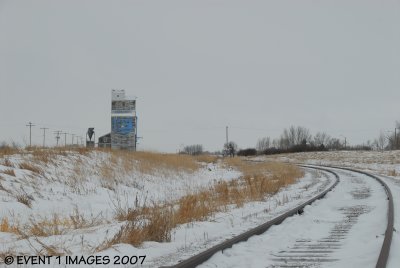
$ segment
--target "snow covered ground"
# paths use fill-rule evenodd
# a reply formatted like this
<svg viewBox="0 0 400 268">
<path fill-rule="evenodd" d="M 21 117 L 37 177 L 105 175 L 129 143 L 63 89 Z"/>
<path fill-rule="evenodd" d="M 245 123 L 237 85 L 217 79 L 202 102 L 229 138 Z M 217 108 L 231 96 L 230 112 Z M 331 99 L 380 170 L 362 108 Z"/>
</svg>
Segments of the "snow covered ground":
<svg viewBox="0 0 400 268">
<path fill-rule="evenodd" d="M 201 222 L 197 222 L 185 225 L 178 229 L 173 242 L 161 246 L 171 252 L 167 255 L 162 255 L 148 263 L 149 267 L 165 266 L 175 264 L 182 260 L 199 253 L 215 245 L 268 221 L 281 214 L 300 204 L 321 192 L 333 184 L 334 180 L 332 174 L 311 170 L 306 173 L 305 177 L 297 183 L 292 185 L 281 191 L 276 195 L 269 197 L 263 202 L 250 202 L 239 208 L 233 208 L 227 213 L 219 213 L 209 221 Z"/>
<path fill-rule="evenodd" d="M 17 154 L 0 159 L 0 227 L 4 229 L 4 218 L 8 221 L 9 229 L 15 224 L 34 226 L 34 224 L 51 225 L 52 221 L 58 220 L 61 229 L 55 235 L 22 237 L 12 232 L 0 232 L 0 257 L 13 253 L 30 255 L 47 254 L 61 250 L 65 255 L 76 256 L 84 255 L 109 256 L 146 256 L 143 267 L 157 267 L 175 264 L 212 246 L 267 221 L 312 197 L 333 184 L 332 174 L 307 169 L 304 178 L 261 201 L 245 203 L 242 207 L 232 205 L 222 212 L 216 213 L 205 220 L 182 224 L 173 229 L 170 242 L 156 242 L 148 241 L 137 247 L 130 244 L 116 244 L 111 247 L 97 248 L 105 241 L 112 238 L 120 229 L 124 222 L 114 220 L 117 210 L 152 202 L 169 202 L 221 181 L 231 181 L 242 175 L 239 171 L 217 163 L 204 163 L 194 171 L 175 171 L 162 168 L 148 172 L 120 168 L 124 165 L 107 153 L 96 151 L 89 154 L 70 153 L 56 156 L 49 162 L 34 162 L 35 157 L 28 154 Z M 239 251 L 235 252 L 236 246 L 230 251 L 214 256 L 212 260 L 222 261 L 226 267 L 235 264 L 239 267 L 248 266 L 251 260 L 255 266 L 280 263 L 276 260 L 284 257 L 284 253 L 302 244 L 311 244 L 318 240 L 329 239 L 336 226 L 352 208 L 361 213 L 351 227 L 352 235 L 342 240 L 341 246 L 330 252 L 328 258 L 336 261 L 323 263 L 328 267 L 345 267 L 344 263 L 352 263 L 356 267 L 373 263 L 377 253 L 376 244 L 380 244 L 385 224 L 381 222 L 387 209 L 381 203 L 383 191 L 370 177 L 364 180 L 342 171 L 346 178 L 338 189 L 327 195 L 338 200 L 333 204 L 324 199 L 306 208 L 304 216 L 295 216 L 265 233 L 249 240 L 258 249 L 254 252 L 251 246 L 238 245 Z M 321 153 L 284 155 L 271 157 L 257 157 L 257 160 L 273 160 L 354 167 L 379 174 L 385 179 L 392 189 L 396 205 L 400 199 L 400 163 L 400 154 L 392 152 L 327 152 Z M 392 246 L 392 253 L 400 250 L 400 237 L 395 231 Z M 364 238 L 375 234 L 375 244 L 362 248 L 357 242 L 369 243 Z M 398 267 L 399 257 L 392 254 L 389 263 L 389 267 Z M 399 208 L 395 205 L 395 229 L 399 229 Z M 355 260 L 348 262 L 355 251 L 362 262 Z M 70 267 L 67 265 L 55 265 L 54 260 L 49 267 Z M 369 194 L 368 198 L 358 199 L 353 196 Z M 104 168 L 105 163 L 113 163 L 111 169 Z M 74 228 L 69 219 L 74 219 L 78 227 Z M 74 265 L 74 267 L 90 267 L 95 265 Z M 27 163 L 35 163 L 31 168 Z M 23 265 L 19 267 L 35 267 Z"/>
<path fill-rule="evenodd" d="M 86 217 L 99 216 L 106 220 L 111 220 L 115 211 L 120 205 L 124 207 L 134 207 L 135 203 L 167 201 L 174 200 L 202 187 L 205 187 L 220 180 L 230 180 L 238 177 L 242 174 L 235 170 L 221 167 L 212 163 L 204 166 L 193 173 L 189 172 L 165 170 L 161 167 L 151 174 L 143 173 L 135 169 L 123 170 L 118 164 L 112 163 L 118 161 L 113 159 L 111 154 L 96 151 L 88 155 L 70 152 L 67 156 L 55 155 L 55 159 L 51 163 L 34 162 L 32 155 L 13 155 L 0 162 L 0 202 L 1 206 L 0 217 L 17 218 L 22 222 L 29 220 L 32 216 L 50 217 L 57 213 L 62 212 L 66 215 L 74 214 L 77 210 Z M 38 168 L 40 172 L 34 172 L 28 169 L 21 168 L 21 164 L 28 163 Z M 25 197 L 28 205 L 17 201 Z M 5 174 L 11 170 L 15 175 Z"/>
<path fill-rule="evenodd" d="M 341 177 L 341 181 L 332 192 L 328 193 L 326 197 L 306 207 L 303 214 L 290 217 L 281 224 L 273 227 L 264 234 L 250 238 L 247 242 L 239 243 L 232 248 L 216 254 L 200 267 L 278 267 L 286 265 L 294 265 L 299 268 L 310 264 L 325 267 L 374 267 L 379 254 L 386 226 L 383 222 L 386 216 L 387 204 L 385 191 L 378 182 L 365 176 L 347 172 L 337 171 Z"/>
<path fill-rule="evenodd" d="M 175 171 L 159 167 L 154 171 L 144 173 L 136 169 L 123 170 L 122 165 L 108 153 L 94 151 L 88 155 L 72 152 L 51 155 L 51 161 L 38 161 L 39 157 L 29 154 L 17 154 L 0 159 L 0 220 L 2 232 L 0 232 L 0 250 L 2 254 L 11 253 L 32 255 L 45 254 L 53 254 L 59 252 L 70 255 L 79 254 L 92 254 L 98 252 L 97 247 L 115 235 L 119 230 L 123 223 L 115 221 L 115 215 L 119 210 L 123 210 L 147 203 L 175 200 L 187 194 L 220 181 L 230 180 L 242 175 L 238 171 L 215 164 L 204 164 L 194 172 L 182 170 Z M 22 230 L 29 230 L 24 239 L 12 229 L 17 226 Z"/>
<path fill-rule="evenodd" d="M 396 253 L 400 251 L 400 183 L 400 151 L 385 151 L 381 152 L 377 151 L 334 151 L 330 152 L 322 152 L 300 153 L 271 156 L 267 156 L 257 157 L 258 160 L 276 160 L 300 163 L 349 167 L 366 171 L 380 176 L 388 185 L 391 189 L 394 201 L 394 211 L 395 215 L 393 238 L 391 248 L 391 252 L 388 263 L 388 267 L 398 267 L 400 264 L 400 254 Z"/>
<path fill-rule="evenodd" d="M 161 168 L 150 173 L 131 170 L 116 169 L 118 160 L 113 159 L 111 154 L 96 151 L 89 154 L 83 154 L 70 152 L 64 155 L 54 155 L 51 161 L 37 162 L 34 155 L 26 154 L 17 154 L 0 159 L 0 219 L 2 229 L 12 230 L 15 225 L 23 226 L 27 223 L 32 233 L 35 225 L 45 229 L 55 225 L 60 229 L 48 231 L 54 235 L 28 235 L 24 237 L 11 231 L 0 232 L 0 252 L 3 257 L 10 254 L 25 255 L 54 255 L 61 251 L 65 255 L 130 256 L 146 255 L 143 267 L 154 267 L 176 263 L 226 239 L 250 229 L 299 204 L 327 188 L 333 181 L 331 175 L 318 171 L 306 171 L 305 177 L 274 195 L 265 197 L 263 201 L 245 203 L 242 207 L 229 206 L 227 210 L 216 214 L 204 221 L 198 221 L 179 225 L 172 232 L 171 242 L 146 242 L 137 247 L 127 244 L 117 244 L 112 247 L 98 250 L 98 246 L 114 236 L 120 229 L 123 223 L 115 220 L 116 210 L 134 206 L 138 204 L 175 200 L 189 193 L 222 181 L 228 181 L 242 176 L 239 171 L 216 163 L 204 163 L 195 172 L 183 171 L 177 172 Z M 104 169 L 105 163 L 114 163 L 112 169 Z"/>
<path fill-rule="evenodd" d="M 275 160 L 322 165 L 333 165 L 345 167 L 351 167 L 365 170 L 377 174 L 386 175 L 399 178 L 400 180 L 400 151 L 331 151 L 327 152 L 317 152 L 297 153 L 268 156 L 263 156 L 257 157 L 257 159 L 268 160 L 274 159 Z"/>
</svg>

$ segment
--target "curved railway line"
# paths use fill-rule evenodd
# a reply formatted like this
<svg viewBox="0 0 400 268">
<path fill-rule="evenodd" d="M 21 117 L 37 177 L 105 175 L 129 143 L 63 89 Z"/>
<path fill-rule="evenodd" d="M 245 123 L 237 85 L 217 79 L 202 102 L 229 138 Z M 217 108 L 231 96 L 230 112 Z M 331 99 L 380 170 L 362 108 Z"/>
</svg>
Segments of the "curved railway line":
<svg viewBox="0 0 400 268">
<path fill-rule="evenodd" d="M 265 232 L 272 226 L 281 224 L 286 219 L 297 214 L 302 214 L 305 207 L 324 197 L 330 191 L 336 187 L 340 181 L 340 177 L 337 171 L 345 171 L 358 174 L 362 174 L 374 179 L 381 184 L 385 190 L 388 202 L 387 207 L 387 224 L 382 245 L 380 248 L 379 256 L 376 262 L 376 267 L 382 268 L 386 267 L 389 255 L 392 237 L 394 220 L 394 207 L 392 194 L 387 184 L 380 178 L 369 173 L 353 169 L 347 168 L 328 166 L 304 165 L 298 164 L 304 168 L 321 170 L 334 175 L 336 181 L 328 188 L 314 197 L 283 214 L 263 224 L 214 246 L 173 266 L 165 266 L 163 267 L 182 268 L 195 267 L 207 261 L 215 254 L 229 248 L 238 243 L 246 241 L 251 237 L 255 235 L 259 235 Z M 343 221 L 336 222 L 333 228 L 327 236 L 317 241 L 305 240 L 299 239 L 287 250 L 280 251 L 273 255 L 273 260 L 277 263 L 268 267 L 310 267 L 317 263 L 335 262 L 337 259 L 330 257 L 330 254 L 339 248 L 341 242 L 345 239 L 352 228 L 357 222 L 359 217 L 365 213 L 369 212 L 368 206 L 359 205 L 351 207 L 344 207 L 341 212 L 344 216 Z M 370 194 L 369 189 L 364 186 L 351 192 L 354 199 L 363 199 L 368 198 Z"/>
</svg>

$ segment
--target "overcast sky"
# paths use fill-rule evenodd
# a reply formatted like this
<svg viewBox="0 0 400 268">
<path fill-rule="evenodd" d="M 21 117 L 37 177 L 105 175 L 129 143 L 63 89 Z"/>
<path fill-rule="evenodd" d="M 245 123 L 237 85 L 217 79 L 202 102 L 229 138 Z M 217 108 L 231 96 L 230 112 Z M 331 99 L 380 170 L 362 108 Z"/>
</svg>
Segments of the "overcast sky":
<svg viewBox="0 0 400 268">
<path fill-rule="evenodd" d="M 55 144 L 54 131 L 59 130 L 84 136 L 88 127 L 95 127 L 97 137 L 110 131 L 110 109 L 111 89 L 125 89 L 129 95 L 137 96 L 138 131 L 142 139 L 138 148 L 174 152 L 183 145 L 202 143 L 206 150 L 220 150 L 225 140 L 225 126 L 229 126 L 229 137 L 242 148 L 255 146 L 258 138 L 265 136 L 278 137 L 286 126 L 299 125 L 309 128 L 312 132 L 323 131 L 341 139 L 345 136 L 350 144 L 362 143 L 379 135 L 380 131 L 394 130 L 395 121 L 400 119 L 400 1 L 373 0 L 334 0 L 330 1 L 288 0 L 191 0 L 133 1 L 102 0 L 34 1 L 0 0 L 0 141 L 15 141 L 23 145 L 29 142 L 29 129 L 25 125 L 30 121 L 37 125 L 33 128 L 33 144 L 42 143 L 42 127 L 49 127 L 47 143 Z"/>
</svg>

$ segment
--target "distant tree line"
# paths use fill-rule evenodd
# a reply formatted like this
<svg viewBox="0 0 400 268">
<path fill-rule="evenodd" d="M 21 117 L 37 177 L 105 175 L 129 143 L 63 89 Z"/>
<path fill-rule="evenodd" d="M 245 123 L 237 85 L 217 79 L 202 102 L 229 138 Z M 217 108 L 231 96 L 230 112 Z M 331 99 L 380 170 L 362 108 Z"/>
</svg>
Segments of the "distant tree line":
<svg viewBox="0 0 400 268">
<path fill-rule="evenodd" d="M 263 137 L 258 140 L 254 148 L 238 149 L 238 145 L 232 141 L 224 144 L 223 150 L 219 152 L 214 153 L 232 157 L 236 155 L 241 156 L 251 156 L 263 154 L 268 154 L 266 155 L 284 153 L 307 152 L 317 151 L 340 150 L 395 150 L 400 149 L 400 122 L 396 122 L 395 129 L 394 131 L 381 131 L 378 137 L 372 141 L 368 140 L 367 142 L 360 145 L 348 145 L 345 138 L 341 139 L 333 137 L 326 133 L 321 131 L 316 133 L 313 137 L 310 130 L 302 126 L 290 126 L 289 128 L 285 128 L 278 138 Z M 194 145 L 185 146 L 182 153 L 193 155 L 203 154 L 203 146 L 198 144 Z"/>
<path fill-rule="evenodd" d="M 191 155 L 199 155 L 203 153 L 203 146 L 199 144 L 194 144 L 196 145 L 189 145 L 184 147 L 182 152 L 180 153 L 183 153 Z"/>
<path fill-rule="evenodd" d="M 289 128 L 285 128 L 279 138 L 272 139 L 269 137 L 263 137 L 258 140 L 255 148 L 247 148 L 238 151 L 237 155 L 246 156 L 261 154 L 268 154 L 266 155 L 274 154 L 317 151 L 340 150 L 346 149 L 347 150 L 371 150 L 373 145 L 369 144 L 365 145 L 349 146 L 341 139 L 335 138 L 324 132 L 318 132 L 313 136 L 308 128 L 300 126 L 290 126 Z"/>
</svg>

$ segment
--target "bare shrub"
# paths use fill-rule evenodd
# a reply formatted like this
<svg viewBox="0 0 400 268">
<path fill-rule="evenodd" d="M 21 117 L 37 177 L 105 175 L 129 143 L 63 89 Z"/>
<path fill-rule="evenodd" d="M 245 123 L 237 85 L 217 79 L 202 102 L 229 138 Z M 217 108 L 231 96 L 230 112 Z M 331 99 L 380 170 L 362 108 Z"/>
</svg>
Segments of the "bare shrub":
<svg viewBox="0 0 400 268">
<path fill-rule="evenodd" d="M 27 194 L 25 193 L 19 193 L 21 194 L 17 194 L 15 197 L 17 201 L 25 205 L 30 208 L 31 208 L 32 204 L 32 202 L 33 198 Z"/>
<path fill-rule="evenodd" d="M 97 226 L 103 223 L 103 218 L 101 213 L 96 216 L 93 216 L 93 215 L 89 218 L 85 218 L 83 213 L 80 213 L 78 207 L 76 206 L 73 211 L 73 212 L 69 217 L 69 219 L 65 218 L 63 222 L 69 224 L 65 224 L 65 226 L 70 228 L 77 229 L 87 228 L 95 226 Z"/>
</svg>

